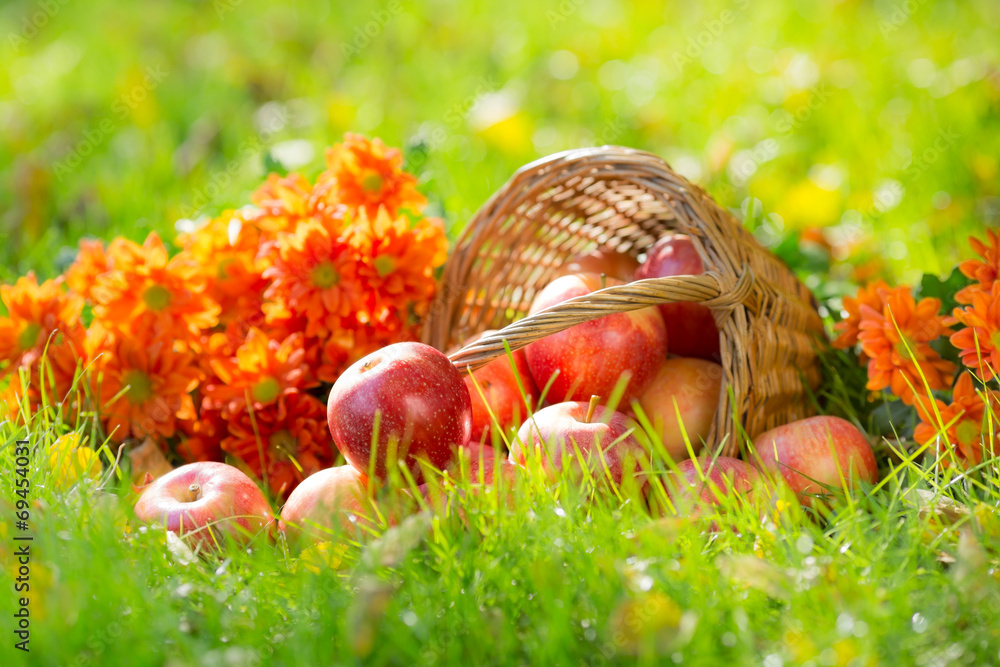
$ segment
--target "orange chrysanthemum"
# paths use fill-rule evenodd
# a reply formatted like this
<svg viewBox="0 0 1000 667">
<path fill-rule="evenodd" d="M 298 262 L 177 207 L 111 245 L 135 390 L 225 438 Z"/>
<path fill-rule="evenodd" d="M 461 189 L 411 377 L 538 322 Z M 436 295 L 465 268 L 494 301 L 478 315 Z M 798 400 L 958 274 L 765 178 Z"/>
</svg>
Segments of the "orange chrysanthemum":
<svg viewBox="0 0 1000 667">
<path fill-rule="evenodd" d="M 880 295 L 884 305 L 879 311 L 863 303 L 860 307 L 861 319 L 858 336 L 863 352 L 869 357 L 867 389 L 876 391 L 888 388 L 908 404 L 914 403 L 914 390 L 941 389 L 949 387 L 955 369 L 953 364 L 943 359 L 929 344 L 946 330 L 940 312 L 939 299 L 924 298 L 917 304 L 906 286 L 893 289 L 881 289 Z"/>
<path fill-rule="evenodd" d="M 974 295 L 980 292 L 989 292 L 995 282 L 1000 271 L 1000 236 L 995 230 L 987 230 L 987 244 L 974 237 L 969 236 L 969 243 L 973 250 L 982 259 L 970 259 L 960 263 L 959 268 L 963 275 L 975 281 L 972 285 L 967 286 L 955 294 L 956 301 L 961 304 L 972 304 Z"/>
<path fill-rule="evenodd" d="M 176 350 L 170 337 L 147 328 L 138 329 L 126 335 L 106 330 L 98 324 L 90 327 L 87 340 L 89 351 L 96 360 L 94 371 L 91 375 L 106 431 L 114 440 L 121 441 L 128 437 L 172 437 L 180 420 L 190 420 L 196 417 L 191 393 L 202 375 L 191 352 Z"/>
<path fill-rule="evenodd" d="M 992 456 L 996 451 L 996 435 L 990 436 L 985 421 L 988 407 L 996 417 L 1000 399 L 995 391 L 976 392 L 972 375 L 964 372 L 955 385 L 953 392 L 953 402 L 949 405 L 935 398 L 933 405 L 925 398 L 917 401 L 917 410 L 921 420 L 914 432 L 914 440 L 923 445 L 938 439 L 938 451 L 946 455 L 942 457 L 943 465 L 949 465 L 953 457 L 947 455 L 950 446 L 961 463 L 976 465 L 982 462 L 985 456 Z"/>
<path fill-rule="evenodd" d="M 264 272 L 264 277 L 272 281 L 264 294 L 266 301 L 263 308 L 269 324 L 297 317 L 305 319 L 305 334 L 309 337 L 325 337 L 343 328 L 353 328 L 356 312 L 363 307 L 362 286 L 358 281 L 358 262 L 352 248 L 342 236 L 340 229 L 316 220 L 309 220 L 301 223 L 294 233 L 285 232 L 279 233 L 277 239 L 262 249 L 262 254 L 272 262 Z"/>
<path fill-rule="evenodd" d="M 856 345 L 858 341 L 859 326 L 862 318 L 860 308 L 863 304 L 875 310 L 881 310 L 883 306 L 881 291 L 890 289 L 888 284 L 881 280 L 877 280 L 864 287 L 860 288 L 856 297 L 844 297 L 843 302 L 843 308 L 847 315 L 844 319 L 834 325 L 834 329 L 840 332 L 838 336 L 832 343 L 834 347 L 845 349 Z"/>
<path fill-rule="evenodd" d="M 95 318 L 105 327 L 130 334 L 140 329 L 159 332 L 173 338 L 197 337 L 201 331 L 214 327 L 218 323 L 219 307 L 205 292 L 205 281 L 196 262 L 190 256 L 180 256 L 170 259 L 166 247 L 155 233 L 151 233 L 142 247 L 121 237 L 112 242 L 108 249 L 111 270 L 98 276 L 92 292 Z"/>
<path fill-rule="evenodd" d="M 416 188 L 416 177 L 402 170 L 403 157 L 398 149 L 388 147 L 379 139 L 370 140 L 360 135 L 347 133 L 344 142 L 327 150 L 327 170 L 320 175 L 317 182 L 317 188 L 327 192 L 327 201 L 344 204 L 352 211 L 363 211 L 370 217 L 375 217 L 380 207 L 385 207 L 391 217 L 395 217 L 401 209 L 407 208 L 416 212 L 422 211 L 427 201 Z"/>
<path fill-rule="evenodd" d="M 309 378 L 302 334 L 293 334 L 281 341 L 271 339 L 261 329 L 252 329 L 233 357 L 222 359 L 213 359 L 211 365 L 217 379 L 204 384 L 202 390 L 208 405 L 220 407 L 223 417 L 231 417 L 246 408 L 248 404 L 255 410 L 259 411 L 292 393 L 319 385 Z"/>
<path fill-rule="evenodd" d="M 258 257 L 261 234 L 258 228 L 238 212 L 229 211 L 192 233 L 179 235 L 178 242 L 183 249 L 182 258 L 194 260 L 205 283 L 205 293 L 220 306 L 219 323 L 229 331 L 237 331 L 241 340 L 248 330 L 263 323 L 262 294 L 268 283 L 262 275 L 265 265 Z"/>
<path fill-rule="evenodd" d="M 227 434 L 227 428 L 228 420 L 223 418 L 220 410 L 212 409 L 202 405 L 194 419 L 179 421 L 178 429 L 185 436 L 177 446 L 176 451 L 185 462 L 212 461 L 223 461 L 225 456 L 221 448 L 221 441 Z"/>
<path fill-rule="evenodd" d="M 271 489 L 278 495 L 286 495 L 306 477 L 324 468 L 331 466 L 334 460 L 334 449 L 326 421 L 326 409 L 322 402 L 308 394 L 295 393 L 289 395 L 284 402 L 274 403 L 259 411 L 244 411 L 228 424 L 229 435 L 222 440 L 222 449 L 243 461 L 252 472 L 265 480 Z"/>
<path fill-rule="evenodd" d="M 964 308 L 957 308 L 953 311 L 954 321 L 965 326 L 950 337 L 951 344 L 958 349 L 962 362 L 965 366 L 977 372 L 983 381 L 988 381 L 996 376 L 1000 376 L 1000 281 L 994 281 L 989 291 L 980 291 L 972 293 L 972 303 Z"/>
<path fill-rule="evenodd" d="M 406 323 L 405 319 L 409 314 L 420 318 L 424 315 L 435 294 L 436 284 L 433 271 L 446 260 L 447 240 L 439 220 L 424 219 L 411 226 L 407 216 L 391 217 L 384 207 L 371 219 L 362 211 L 351 229 L 350 241 L 364 259 L 359 272 L 369 294 L 368 309 L 370 320 L 376 327 L 398 332 Z"/>
<path fill-rule="evenodd" d="M 46 363 L 45 378 L 55 386 L 47 384 L 46 388 L 54 391 L 58 400 L 62 400 L 68 393 L 80 362 L 84 359 L 84 345 L 85 331 L 80 319 L 84 303 L 81 296 L 62 290 L 62 279 L 46 281 L 40 285 L 32 271 L 12 285 L 0 286 L 0 297 L 9 315 L 0 319 L 0 375 L 22 369 L 29 372 L 31 386 L 38 390 L 41 378 L 39 362 L 45 354 Z"/>
<path fill-rule="evenodd" d="M 98 240 L 84 239 L 80 241 L 77 257 L 65 272 L 66 283 L 71 290 L 81 295 L 88 301 L 92 300 L 92 290 L 97 281 L 97 277 L 109 270 L 109 258 L 103 242 Z"/>
</svg>

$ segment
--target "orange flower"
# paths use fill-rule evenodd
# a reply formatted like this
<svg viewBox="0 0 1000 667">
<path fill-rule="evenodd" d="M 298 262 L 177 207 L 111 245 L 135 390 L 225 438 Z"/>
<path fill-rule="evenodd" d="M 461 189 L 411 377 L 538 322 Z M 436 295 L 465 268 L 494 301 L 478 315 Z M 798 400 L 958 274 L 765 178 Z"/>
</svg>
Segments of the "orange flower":
<svg viewBox="0 0 1000 667">
<path fill-rule="evenodd" d="M 327 192 L 327 200 L 333 203 L 342 203 L 353 211 L 363 210 L 370 217 L 374 217 L 380 207 L 384 206 L 394 218 L 402 208 L 407 208 L 419 213 L 426 204 L 426 199 L 416 189 L 416 178 L 402 170 L 403 154 L 397 149 L 389 148 L 379 139 L 370 140 L 360 135 L 347 133 L 343 142 L 327 150 L 327 170 L 319 176 L 316 189 Z"/>
<path fill-rule="evenodd" d="M 963 275 L 975 281 L 975 283 L 964 288 L 956 293 L 955 298 L 958 303 L 965 304 L 972 304 L 974 295 L 979 292 L 989 292 L 997 278 L 1000 267 L 1000 236 L 995 230 L 987 230 L 988 245 L 974 237 L 969 237 L 970 246 L 982 259 L 971 259 L 960 263 L 959 268 Z"/>
<path fill-rule="evenodd" d="M 220 306 L 219 323 L 229 329 L 242 329 L 240 341 L 249 328 L 263 323 L 262 294 L 268 283 L 262 275 L 265 263 L 257 258 L 261 234 L 256 226 L 246 220 L 242 214 L 229 211 L 192 233 L 179 235 L 178 242 L 184 250 L 180 257 L 192 260 L 197 266 L 205 285 L 205 293 Z"/>
<path fill-rule="evenodd" d="M 406 315 L 423 316 L 434 296 L 436 287 L 433 270 L 445 262 L 447 249 L 447 240 L 439 221 L 424 218 L 412 226 L 406 216 L 391 217 L 383 207 L 374 218 L 370 218 L 362 211 L 351 229 L 350 241 L 364 259 L 359 273 L 370 294 L 368 306 L 370 321 L 378 327 L 393 331 L 401 330 L 407 323 Z"/>
<path fill-rule="evenodd" d="M 222 440 L 222 449 L 242 460 L 253 473 L 265 480 L 275 494 L 285 496 L 306 477 L 324 468 L 331 466 L 334 460 L 334 449 L 326 421 L 326 409 L 321 401 L 307 394 L 293 393 L 283 402 L 275 402 L 258 411 L 244 411 L 228 425 L 229 435 Z"/>
<path fill-rule="evenodd" d="M 264 272 L 264 277 L 273 281 L 264 293 L 266 301 L 263 307 L 269 325 L 296 317 L 305 318 L 305 336 L 325 337 L 340 329 L 354 325 L 356 311 L 363 307 L 361 296 L 362 285 L 358 281 L 358 264 L 351 246 L 342 238 L 340 229 L 316 220 L 308 220 L 300 224 L 294 233 L 280 232 L 276 240 L 260 251 L 273 263 Z"/>
<path fill-rule="evenodd" d="M 178 422 L 178 429 L 187 436 L 177 445 L 177 452 L 185 462 L 212 461 L 223 461 L 225 457 L 221 447 L 221 440 L 227 433 L 227 421 L 221 416 L 221 411 L 208 408 L 203 404 L 194 419 Z"/>
<path fill-rule="evenodd" d="M 70 289 L 79 294 L 89 301 L 92 300 L 92 290 L 97 281 L 97 277 L 109 270 L 109 259 L 102 241 L 96 240 L 84 239 L 80 241 L 77 257 L 66 271 L 65 276 L 66 282 Z"/>
<path fill-rule="evenodd" d="M 107 434 L 119 442 L 129 437 L 172 437 L 180 420 L 190 420 L 196 416 L 190 392 L 197 386 L 201 373 L 191 352 L 176 350 L 169 335 L 143 327 L 126 334 L 109 331 L 97 324 L 88 331 L 88 348 L 96 360 L 94 371 L 91 375 Z"/>
<path fill-rule="evenodd" d="M 925 382 L 930 389 L 942 389 L 949 386 L 954 373 L 954 365 L 942 358 L 928 343 L 940 336 L 946 329 L 939 312 L 941 304 L 938 299 L 924 298 L 917 304 L 907 286 L 892 289 L 880 289 L 879 293 L 884 305 L 879 311 L 864 303 L 860 307 L 861 319 L 858 337 L 863 351 L 869 358 L 867 388 L 874 391 L 889 388 L 907 404 L 913 404 L 915 390 L 925 391 Z"/>
<path fill-rule="evenodd" d="M 995 391 L 976 392 L 971 373 L 963 373 L 955 385 L 953 393 L 953 402 L 949 405 L 935 398 L 933 408 L 926 398 L 917 401 L 916 407 L 921 420 L 914 432 L 914 439 L 920 444 L 926 444 L 942 436 L 938 441 L 938 452 L 948 454 L 949 444 L 961 462 L 973 465 L 981 463 L 986 455 L 992 456 L 996 451 L 995 432 L 991 441 L 985 421 L 987 407 L 996 417 L 1000 399 Z M 942 462 L 946 467 L 951 461 L 951 456 L 942 456 Z"/>
<path fill-rule="evenodd" d="M 210 329 L 218 322 L 219 306 L 205 294 L 205 282 L 198 265 L 190 256 L 179 256 L 170 260 L 166 247 L 155 233 L 151 233 L 142 247 L 126 239 L 118 238 L 109 245 L 108 254 L 112 269 L 97 277 L 97 283 L 92 291 L 95 318 L 108 328 L 131 334 L 141 330 L 161 332 L 171 338 L 197 337 L 201 330 Z"/>
<path fill-rule="evenodd" d="M 1000 374 L 1000 281 L 994 281 L 989 290 L 973 292 L 971 305 L 953 310 L 954 321 L 965 326 L 950 337 L 951 344 L 959 350 L 962 362 L 967 367 L 977 371 L 982 381 L 987 381 Z"/>
<path fill-rule="evenodd" d="M 864 287 L 860 288 L 856 297 L 843 297 L 843 309 L 847 312 L 847 316 L 842 320 L 834 325 L 834 330 L 841 332 L 832 343 L 834 347 L 845 349 L 854 346 L 858 341 L 859 326 L 861 319 L 860 306 L 865 305 L 876 310 L 882 310 L 883 304 L 880 294 L 881 290 L 890 290 L 888 284 L 881 280 L 877 280 Z"/>
<path fill-rule="evenodd" d="M 80 319 L 84 303 L 81 296 L 62 290 L 62 279 L 46 281 L 40 285 L 32 271 L 12 285 L 0 286 L 0 297 L 9 315 L 0 319 L 0 375 L 20 369 L 29 370 L 32 388 L 39 389 L 41 377 L 39 363 L 44 354 L 46 361 L 46 379 L 54 383 L 45 387 L 62 400 L 69 392 L 79 364 L 84 358 L 84 345 L 85 331 Z"/>
<path fill-rule="evenodd" d="M 281 341 L 269 338 L 265 332 L 255 328 L 250 331 L 244 343 L 237 349 L 234 357 L 211 360 L 211 366 L 215 373 L 217 380 L 206 382 L 202 388 L 208 405 L 221 407 L 223 416 L 228 418 L 245 409 L 249 399 L 251 408 L 258 411 L 269 405 L 280 401 L 286 396 L 299 390 L 317 386 L 317 382 L 309 380 L 302 334 L 293 334 Z"/>
<path fill-rule="evenodd" d="M 251 200 L 262 212 L 252 219 L 269 239 L 279 232 L 293 231 L 299 222 L 310 217 L 315 212 L 311 185 L 301 174 L 293 173 L 283 177 L 273 173 L 268 175 L 266 182 L 252 194 Z"/>
</svg>

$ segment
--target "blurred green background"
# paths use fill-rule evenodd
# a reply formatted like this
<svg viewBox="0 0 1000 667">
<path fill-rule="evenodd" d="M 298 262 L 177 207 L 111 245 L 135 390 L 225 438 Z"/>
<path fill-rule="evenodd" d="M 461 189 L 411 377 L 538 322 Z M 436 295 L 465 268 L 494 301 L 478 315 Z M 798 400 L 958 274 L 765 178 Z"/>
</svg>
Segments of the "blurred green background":
<svg viewBox="0 0 1000 667">
<path fill-rule="evenodd" d="M 744 214 L 767 244 L 798 243 L 799 235 L 830 246 L 834 273 L 849 280 L 880 274 L 911 281 L 922 271 L 947 273 L 967 251 L 965 237 L 1000 219 L 1000 4 L 993 0 L 887 0 L 880 2 L 813 0 L 654 3 L 601 0 L 507 0 L 492 7 L 458 0 L 363 2 L 200 0 L 124 2 L 109 0 L 17 0 L 0 6 L 0 281 L 32 269 L 51 276 L 70 262 L 81 235 L 143 237 L 153 228 L 172 238 L 176 223 L 244 204 L 268 170 L 300 170 L 312 176 L 322 168 L 324 148 L 354 130 L 403 146 L 435 209 L 455 230 L 522 164 L 557 150 L 603 143 L 636 146 L 661 154 L 680 172 L 706 187 L 722 204 Z"/>
</svg>

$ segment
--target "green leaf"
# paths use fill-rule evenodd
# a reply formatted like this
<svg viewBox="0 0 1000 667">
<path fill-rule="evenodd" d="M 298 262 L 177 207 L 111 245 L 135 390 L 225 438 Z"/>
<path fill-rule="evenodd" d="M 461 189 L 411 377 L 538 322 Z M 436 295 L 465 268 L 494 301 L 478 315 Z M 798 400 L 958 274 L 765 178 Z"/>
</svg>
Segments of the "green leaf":
<svg viewBox="0 0 1000 667">
<path fill-rule="evenodd" d="M 934 274 L 924 274 L 920 284 L 918 296 L 922 298 L 932 297 L 940 299 L 942 303 L 942 312 L 949 313 L 958 305 L 954 298 L 955 293 L 973 282 L 956 268 L 951 273 L 944 281 Z"/>
</svg>

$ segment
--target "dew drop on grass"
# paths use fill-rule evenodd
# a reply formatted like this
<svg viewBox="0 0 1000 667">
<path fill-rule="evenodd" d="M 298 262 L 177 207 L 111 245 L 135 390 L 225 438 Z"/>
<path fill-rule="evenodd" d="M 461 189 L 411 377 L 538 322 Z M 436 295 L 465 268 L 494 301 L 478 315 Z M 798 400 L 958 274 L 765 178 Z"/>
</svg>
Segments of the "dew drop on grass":
<svg viewBox="0 0 1000 667">
<path fill-rule="evenodd" d="M 587 641 L 594 641 L 597 634 L 593 628 L 589 628 L 584 631 L 584 636 Z"/>
<path fill-rule="evenodd" d="M 401 619 L 406 626 L 413 627 L 417 623 L 418 619 L 417 615 L 411 610 L 408 610 L 402 613 Z"/>
<path fill-rule="evenodd" d="M 914 632 L 920 634 L 926 631 L 928 626 L 928 622 L 924 616 L 918 612 L 912 616 L 911 625 Z"/>
<path fill-rule="evenodd" d="M 845 635 L 851 634 L 855 624 L 853 617 L 848 612 L 843 612 L 837 617 L 836 624 L 837 629 L 840 634 Z"/>
<path fill-rule="evenodd" d="M 811 552 L 814 545 L 813 539 L 807 534 L 802 533 L 796 540 L 796 547 L 799 552 L 803 554 L 807 554 Z"/>
<path fill-rule="evenodd" d="M 721 641 L 724 646 L 730 647 L 735 646 L 737 642 L 737 638 L 735 634 L 727 631 L 721 636 Z"/>
<path fill-rule="evenodd" d="M 566 512 L 560 507 L 556 507 L 554 511 L 556 515 L 562 518 L 566 518 Z"/>
</svg>

